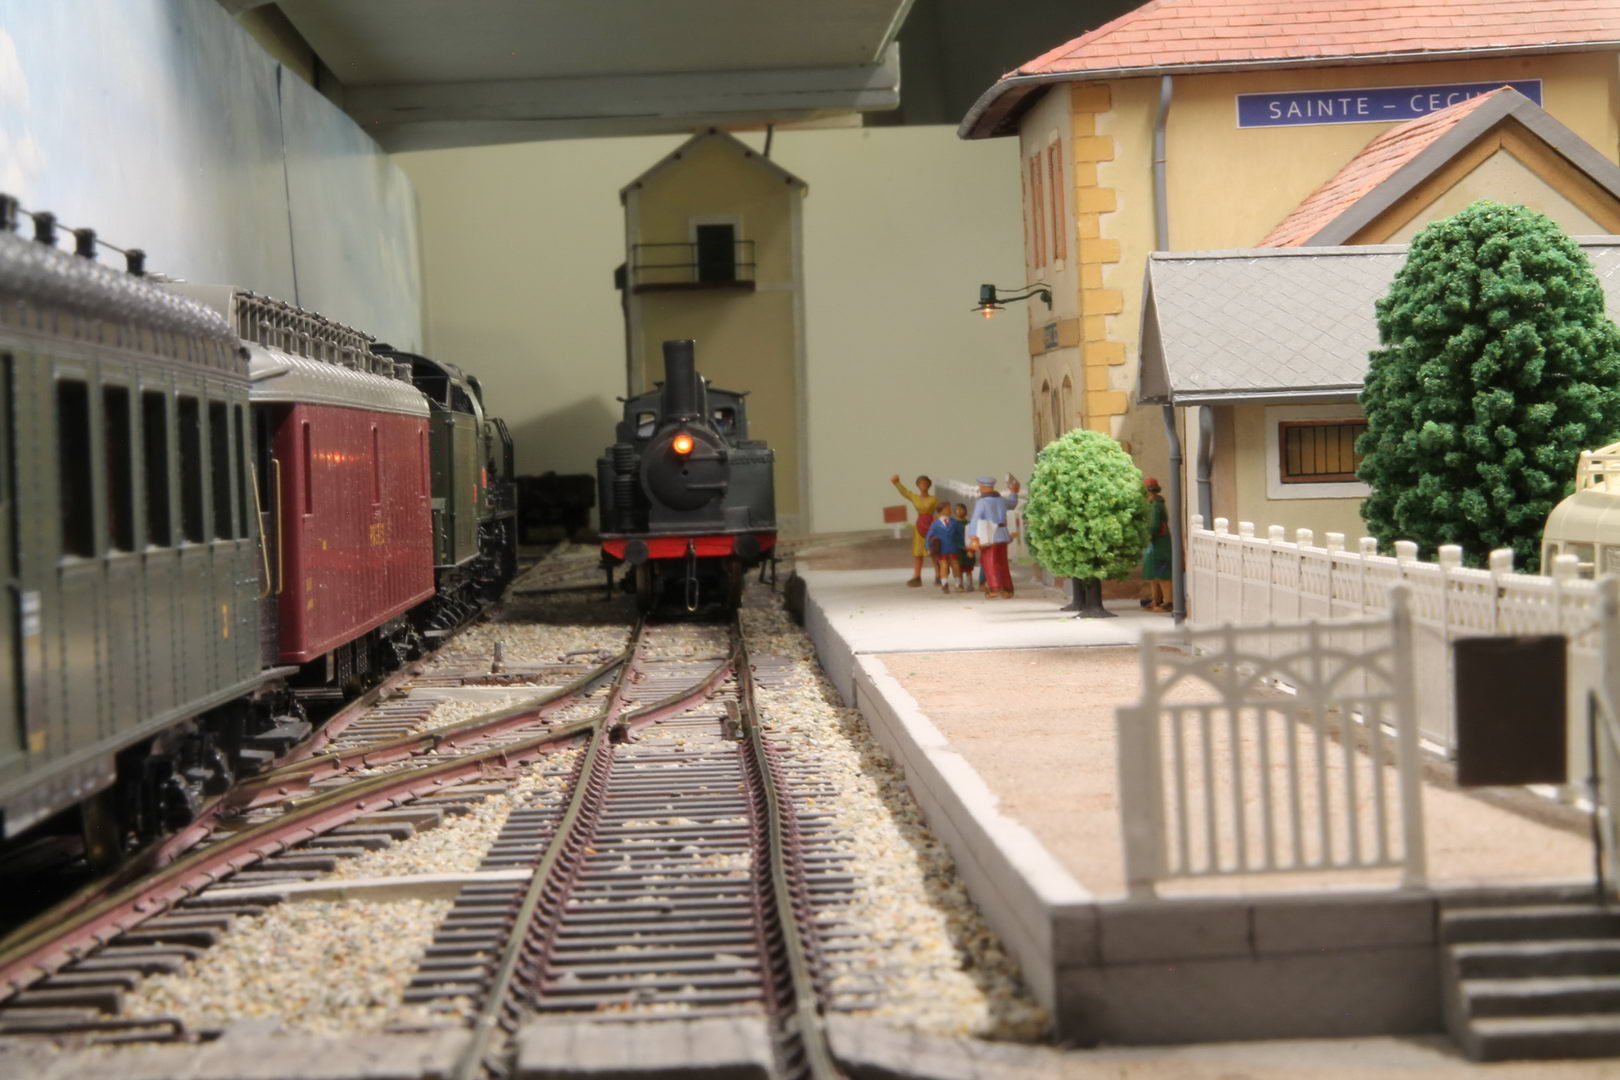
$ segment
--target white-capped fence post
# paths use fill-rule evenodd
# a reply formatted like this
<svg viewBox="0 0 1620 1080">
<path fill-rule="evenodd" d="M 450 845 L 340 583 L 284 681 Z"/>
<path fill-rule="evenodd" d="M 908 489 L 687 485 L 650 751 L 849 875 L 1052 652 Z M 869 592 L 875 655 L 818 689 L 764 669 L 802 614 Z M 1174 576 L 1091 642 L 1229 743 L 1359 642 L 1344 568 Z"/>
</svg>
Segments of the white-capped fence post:
<svg viewBox="0 0 1620 1080">
<path fill-rule="evenodd" d="M 1492 628 L 1497 633 L 1504 633 L 1502 596 L 1505 585 L 1503 578 L 1512 576 L 1514 564 L 1514 556 L 1511 549 L 1502 548 L 1493 550 L 1488 554 L 1488 568 L 1493 577 L 1492 602 Z"/>
<path fill-rule="evenodd" d="M 1391 591 L 1392 649 L 1391 663 L 1396 715 L 1403 830 L 1404 863 L 1403 886 L 1410 888 L 1420 887 L 1426 882 L 1426 846 L 1424 830 L 1420 752 L 1413 671 L 1413 647 L 1410 586 L 1401 583 Z"/>
<path fill-rule="evenodd" d="M 1155 895 L 1154 882 L 1166 875 L 1164 807 L 1160 738 L 1160 699 L 1155 660 L 1161 635 L 1155 631 L 1143 632 L 1140 647 L 1142 697 L 1138 705 L 1116 709 L 1119 800 L 1127 891 L 1131 897 L 1150 898 Z"/>
</svg>

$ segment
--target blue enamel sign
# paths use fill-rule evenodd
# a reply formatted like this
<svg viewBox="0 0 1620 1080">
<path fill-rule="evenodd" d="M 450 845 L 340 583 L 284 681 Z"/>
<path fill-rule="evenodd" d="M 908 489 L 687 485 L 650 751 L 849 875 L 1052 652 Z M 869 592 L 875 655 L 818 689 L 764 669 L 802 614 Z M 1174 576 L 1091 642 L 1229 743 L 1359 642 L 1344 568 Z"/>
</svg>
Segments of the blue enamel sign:
<svg viewBox="0 0 1620 1080">
<path fill-rule="evenodd" d="M 1531 79 L 1475 83 L 1241 94 L 1236 96 L 1238 128 L 1407 121 L 1508 85 L 1538 105 L 1542 103 L 1542 80 Z"/>
</svg>

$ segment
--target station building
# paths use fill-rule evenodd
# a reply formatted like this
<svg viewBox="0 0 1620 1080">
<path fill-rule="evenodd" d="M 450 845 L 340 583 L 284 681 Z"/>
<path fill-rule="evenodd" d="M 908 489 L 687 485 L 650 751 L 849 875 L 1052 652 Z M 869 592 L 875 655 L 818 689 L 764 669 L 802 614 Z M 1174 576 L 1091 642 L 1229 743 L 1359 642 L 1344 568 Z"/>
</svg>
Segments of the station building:
<svg viewBox="0 0 1620 1080">
<path fill-rule="evenodd" d="M 1218 369 L 1218 357 L 1185 356 L 1180 369 L 1210 393 L 1177 392 L 1162 364 L 1144 377 L 1144 305 L 1151 252 L 1202 252 L 1237 264 L 1278 248 L 1403 244 L 1425 224 L 1481 198 L 1521 203 L 1548 214 L 1572 235 L 1620 233 L 1620 9 L 1602 0 L 1374 2 L 1361 6 L 1220 0 L 1155 0 L 1011 71 L 981 96 L 958 129 L 968 139 L 1016 136 L 1021 158 L 1027 281 L 1049 283 L 1053 305 L 1029 304 L 1029 376 L 1037 446 L 1079 425 L 1119 438 L 1145 472 L 1163 475 L 1171 457 L 1165 406 L 1185 454 L 1187 490 L 1197 491 L 1198 461 L 1204 461 L 1206 513 L 1359 535 L 1359 497 L 1348 452 L 1360 415 L 1355 402 L 1366 360 L 1366 334 L 1326 324 L 1306 328 L 1319 351 L 1345 341 L 1336 384 L 1321 386 L 1294 344 L 1246 357 L 1242 372 Z M 1236 286 L 1205 281 L 1205 309 L 1256 320 L 1253 340 L 1266 340 L 1265 297 L 1210 298 L 1207 289 Z M 1312 257 L 1270 263 L 1269 290 L 1312 289 Z M 1305 473 L 1285 474 L 1291 447 L 1297 464 L 1300 442 L 1334 448 Z"/>
</svg>

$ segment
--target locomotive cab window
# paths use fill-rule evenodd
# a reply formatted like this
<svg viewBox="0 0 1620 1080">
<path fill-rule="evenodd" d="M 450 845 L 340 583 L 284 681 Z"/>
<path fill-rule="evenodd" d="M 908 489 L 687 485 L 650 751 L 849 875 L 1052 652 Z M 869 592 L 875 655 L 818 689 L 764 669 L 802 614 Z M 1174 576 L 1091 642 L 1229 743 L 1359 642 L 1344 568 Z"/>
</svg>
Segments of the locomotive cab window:
<svg viewBox="0 0 1620 1080">
<path fill-rule="evenodd" d="M 637 414 L 636 419 L 636 438 L 641 439 L 651 438 L 654 433 L 657 422 L 657 413 L 644 411 Z"/>
<path fill-rule="evenodd" d="M 728 407 L 712 409 L 711 420 L 713 425 L 718 433 L 728 438 L 734 436 L 736 432 L 736 409 Z"/>
<path fill-rule="evenodd" d="M 59 492 L 63 555 L 89 557 L 95 554 L 93 499 L 93 471 L 90 453 L 90 398 L 88 385 L 82 381 L 62 380 L 56 386 L 56 404 L 60 479 Z"/>
</svg>

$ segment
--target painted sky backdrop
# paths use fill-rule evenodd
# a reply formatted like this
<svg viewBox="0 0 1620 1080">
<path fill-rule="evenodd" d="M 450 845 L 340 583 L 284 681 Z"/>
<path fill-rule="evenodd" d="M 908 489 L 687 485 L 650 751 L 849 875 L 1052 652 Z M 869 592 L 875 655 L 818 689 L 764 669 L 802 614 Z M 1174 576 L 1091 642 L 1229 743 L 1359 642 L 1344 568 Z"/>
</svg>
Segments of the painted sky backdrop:
<svg viewBox="0 0 1620 1080">
<path fill-rule="evenodd" d="M 52 210 L 66 226 L 95 228 L 110 243 L 147 250 L 149 270 L 192 281 L 233 284 L 293 302 L 406 348 L 421 348 L 421 281 L 415 195 L 408 180 L 346 115 L 272 59 L 212 0 L 0 0 L 0 190 L 18 197 L 27 210 Z M 110 252 L 102 261 L 122 265 Z"/>
</svg>

